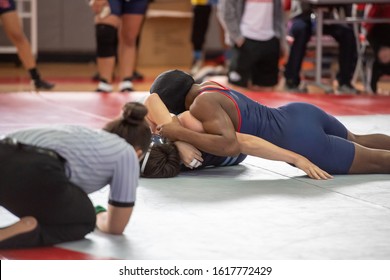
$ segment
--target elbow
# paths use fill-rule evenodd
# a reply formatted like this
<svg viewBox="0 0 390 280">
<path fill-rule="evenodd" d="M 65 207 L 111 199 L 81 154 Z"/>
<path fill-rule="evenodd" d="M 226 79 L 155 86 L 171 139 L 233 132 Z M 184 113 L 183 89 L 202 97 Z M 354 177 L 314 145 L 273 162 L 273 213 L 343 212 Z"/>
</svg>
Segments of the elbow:
<svg viewBox="0 0 390 280">
<path fill-rule="evenodd" d="M 233 157 L 239 155 L 241 151 L 238 142 L 233 142 L 235 143 L 230 143 L 226 146 L 227 148 L 225 150 L 225 156 L 231 156 Z"/>
</svg>

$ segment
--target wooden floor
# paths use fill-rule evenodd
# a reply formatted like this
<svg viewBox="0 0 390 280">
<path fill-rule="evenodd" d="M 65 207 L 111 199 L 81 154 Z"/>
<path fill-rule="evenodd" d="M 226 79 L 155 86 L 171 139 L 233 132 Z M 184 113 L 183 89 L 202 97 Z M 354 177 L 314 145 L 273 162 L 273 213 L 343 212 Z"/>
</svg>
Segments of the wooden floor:
<svg viewBox="0 0 390 280">
<path fill-rule="evenodd" d="M 93 91 L 96 89 L 97 83 L 91 79 L 96 72 L 96 67 L 94 63 L 45 63 L 38 66 L 42 77 L 47 80 L 56 84 L 54 91 L 69 91 L 73 92 L 82 91 Z M 26 72 L 22 67 L 18 67 L 11 63 L 0 63 L 0 92 L 6 92 L 27 91 L 31 89 L 29 78 Z M 144 91 L 148 90 L 151 83 L 157 74 L 167 69 L 166 67 L 152 67 L 154 68 L 140 69 L 145 77 L 144 82 L 136 82 L 134 86 L 136 91 Z"/>
<path fill-rule="evenodd" d="M 38 67 L 42 77 L 56 84 L 55 91 L 67 91 L 71 92 L 86 91 L 95 91 L 97 83 L 91 79 L 96 72 L 96 65 L 93 63 L 41 63 Z M 20 92 L 28 91 L 32 89 L 28 75 L 22 66 L 17 66 L 13 63 L 0 63 L 0 93 L 5 92 Z M 163 71 L 175 68 L 180 69 L 185 71 L 189 71 L 188 67 L 184 66 L 162 66 L 160 67 L 139 67 L 137 70 L 143 74 L 145 78 L 143 81 L 135 81 L 134 86 L 136 91 L 148 91 L 152 82 L 157 75 Z M 379 81 L 380 95 L 390 95 L 390 80 L 388 76 Z M 322 90 L 314 86 L 308 86 L 309 93 L 318 94 L 324 94 Z M 275 91 L 283 92 L 284 79 L 282 77 Z M 362 83 L 357 83 L 356 88 L 363 90 Z M 330 80 L 324 79 L 324 84 L 330 84 Z M 305 70 L 310 70 L 310 66 L 304 66 Z M 116 90 L 117 80 L 114 84 L 114 90 Z"/>
</svg>

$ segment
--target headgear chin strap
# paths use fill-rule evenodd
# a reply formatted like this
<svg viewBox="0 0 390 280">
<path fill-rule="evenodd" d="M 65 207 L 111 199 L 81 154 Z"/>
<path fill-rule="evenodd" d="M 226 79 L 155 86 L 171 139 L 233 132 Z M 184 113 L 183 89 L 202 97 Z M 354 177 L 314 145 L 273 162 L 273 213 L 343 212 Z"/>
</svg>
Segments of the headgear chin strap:
<svg viewBox="0 0 390 280">
<path fill-rule="evenodd" d="M 195 82 L 192 76 L 180 70 L 170 70 L 160 74 L 154 81 L 150 89 L 150 93 L 157 93 L 170 112 L 176 115 L 180 114 L 186 110 L 185 105 L 185 98 L 192 86 Z"/>
<path fill-rule="evenodd" d="M 140 169 L 141 174 L 143 174 L 147 163 L 150 156 L 151 150 L 152 148 L 155 143 L 153 142 L 151 142 L 151 143 L 146 154 L 145 154 L 141 167 L 141 171 Z"/>
<path fill-rule="evenodd" d="M 152 134 L 151 138 L 151 142 L 147 152 L 146 153 L 142 162 L 141 169 L 141 174 L 143 174 L 150 156 L 151 151 L 153 146 L 156 145 L 163 144 L 167 143 L 167 139 L 160 135 L 156 134 Z"/>
</svg>

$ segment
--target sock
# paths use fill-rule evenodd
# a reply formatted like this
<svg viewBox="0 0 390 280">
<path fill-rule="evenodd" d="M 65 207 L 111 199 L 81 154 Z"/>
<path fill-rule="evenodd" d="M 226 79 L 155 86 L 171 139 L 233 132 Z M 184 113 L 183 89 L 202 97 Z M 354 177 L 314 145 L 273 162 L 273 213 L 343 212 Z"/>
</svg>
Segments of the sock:
<svg viewBox="0 0 390 280">
<path fill-rule="evenodd" d="M 193 57 L 195 61 L 203 59 L 202 58 L 202 51 L 200 50 L 195 50 L 193 53 Z"/>
<path fill-rule="evenodd" d="M 124 77 L 122 81 L 132 81 L 133 78 L 131 77 L 125 77 L 125 79 Z"/>
<path fill-rule="evenodd" d="M 37 81 L 35 80 L 40 80 L 40 75 L 37 69 L 38 68 L 32 68 L 28 70 L 28 71 L 30 75 L 32 80 Z"/>
</svg>

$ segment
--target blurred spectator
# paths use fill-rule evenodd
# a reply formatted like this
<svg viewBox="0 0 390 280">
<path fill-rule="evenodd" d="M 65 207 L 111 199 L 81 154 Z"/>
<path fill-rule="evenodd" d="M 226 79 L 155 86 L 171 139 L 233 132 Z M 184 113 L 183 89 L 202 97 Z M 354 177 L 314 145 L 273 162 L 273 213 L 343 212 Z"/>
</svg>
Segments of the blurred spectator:
<svg viewBox="0 0 390 280">
<path fill-rule="evenodd" d="M 24 33 L 21 25 L 19 16 L 16 11 L 16 6 L 14 0 L 0 0 L 0 19 L 4 29 L 5 33 L 10 40 L 16 48 L 18 56 L 22 63 L 24 67 L 29 73 L 32 80 L 33 86 L 38 90 L 42 89 L 47 90 L 54 88 L 54 84 L 48 82 L 42 79 L 36 65 L 36 60 L 32 52 L 30 44 Z"/>
<path fill-rule="evenodd" d="M 210 24 L 210 20 L 212 13 L 217 5 L 219 0 L 191 0 L 193 7 L 193 18 L 191 34 L 191 40 L 193 48 L 193 59 L 192 66 L 190 71 L 192 75 L 196 75 L 203 66 L 205 57 L 204 50 L 204 44 L 206 39 L 206 35 Z M 223 63 L 227 63 L 228 59 L 228 50 L 225 50 L 225 53 L 223 55 Z M 221 41 L 225 48 L 223 37 L 222 34 Z"/>
<path fill-rule="evenodd" d="M 99 76 L 98 92 L 110 92 L 113 90 L 112 83 L 116 59 L 118 53 L 119 77 L 121 81 L 119 85 L 119 91 L 124 92 L 129 92 L 134 90 L 132 80 L 133 79 L 137 50 L 137 39 L 140 33 L 141 28 L 148 6 L 149 0 L 97 0 L 91 2 L 92 10 L 97 13 L 95 18 L 96 30 L 97 54 L 97 61 Z M 99 3 L 100 9 L 95 8 Z M 109 2 L 104 4 L 101 2 Z"/>
<path fill-rule="evenodd" d="M 367 38 L 373 50 L 375 55 L 374 62 L 372 68 L 372 73 L 370 83 L 371 90 L 376 93 L 377 91 L 377 84 L 381 76 L 386 75 L 390 75 L 390 23 L 378 23 L 374 24 L 366 23 L 365 26 L 367 33 Z M 367 18 L 385 18 L 390 19 L 390 4 L 373 4 L 368 7 Z"/>
<path fill-rule="evenodd" d="M 228 80 L 231 84 L 257 91 L 270 91 L 278 83 L 279 65 L 279 60 L 281 53 L 281 39 L 285 39 L 284 32 L 285 24 L 283 20 L 283 12 L 280 0 L 219 0 L 218 12 L 227 36 L 228 43 L 232 48 L 232 55 L 229 68 Z"/>
<path fill-rule="evenodd" d="M 290 25 L 289 33 L 293 38 L 287 63 L 286 63 L 284 76 L 286 80 L 285 86 L 285 90 L 297 92 L 302 91 L 299 87 L 301 81 L 300 74 L 303 60 L 307 49 L 307 45 L 313 33 L 313 27 L 314 23 L 312 19 L 312 15 L 313 11 L 311 5 L 308 3 L 296 0 L 291 0 Z M 323 29 L 324 34 L 332 36 L 339 43 L 339 72 L 337 76 L 338 84 L 337 92 L 342 93 L 357 93 L 357 91 L 351 84 L 352 79 L 357 59 L 357 51 L 354 33 L 352 27 L 346 24 L 324 24 Z M 331 16 L 331 13 L 325 13 L 325 17 Z M 289 6 L 287 3 L 285 7 Z"/>
</svg>

